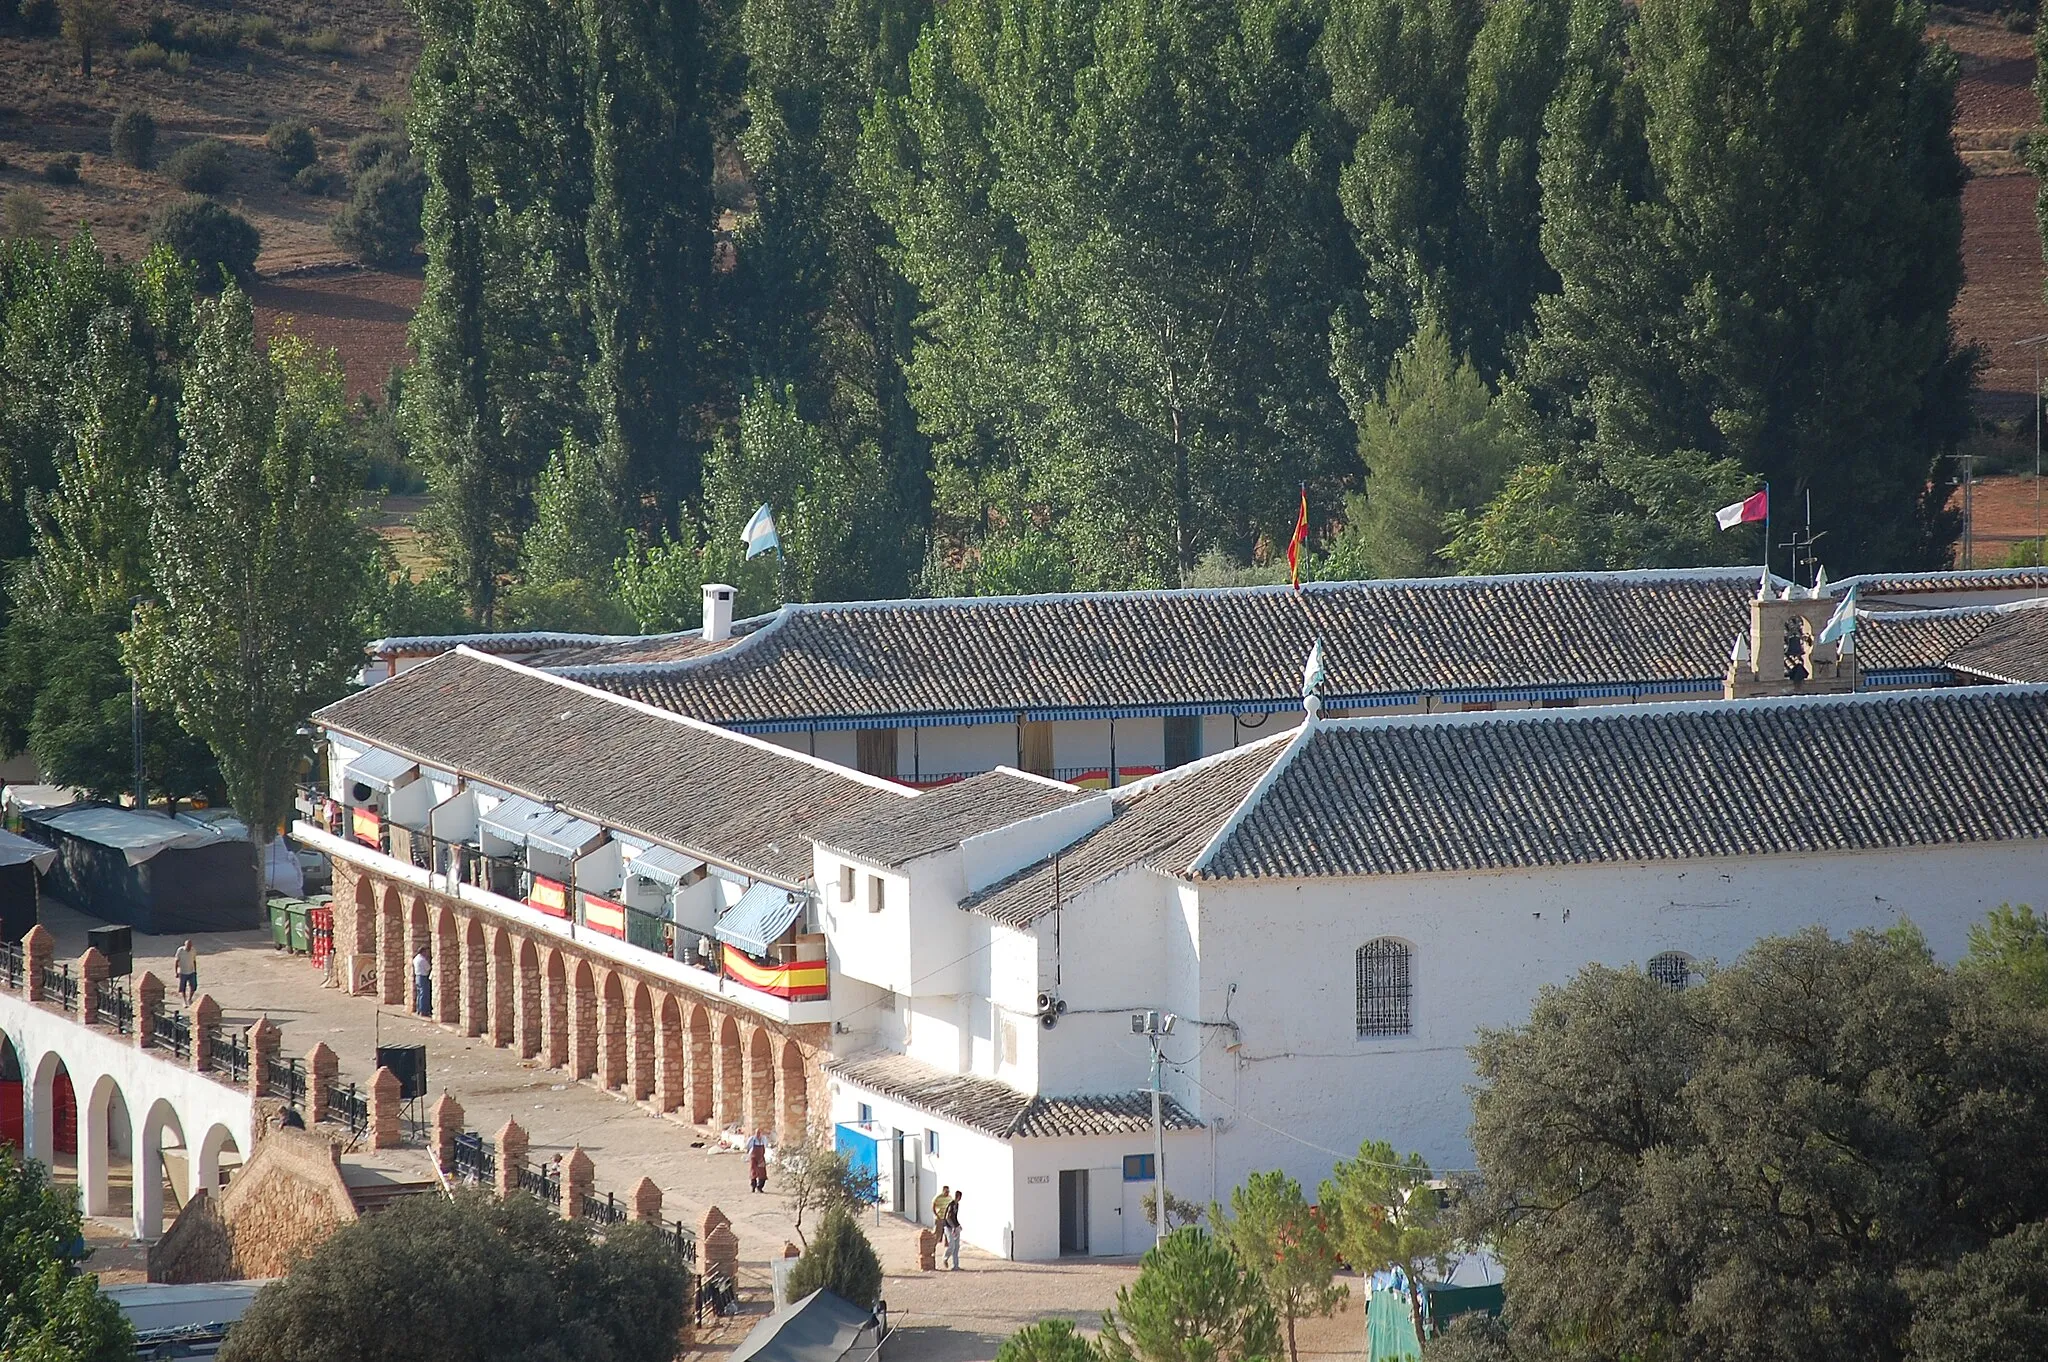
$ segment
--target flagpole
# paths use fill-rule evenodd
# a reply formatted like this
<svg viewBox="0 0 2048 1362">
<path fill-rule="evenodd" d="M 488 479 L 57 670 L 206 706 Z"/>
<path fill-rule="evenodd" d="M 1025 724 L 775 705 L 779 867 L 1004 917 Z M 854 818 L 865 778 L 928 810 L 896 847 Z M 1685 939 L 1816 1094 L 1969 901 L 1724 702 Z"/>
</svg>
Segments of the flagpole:
<svg viewBox="0 0 2048 1362">
<path fill-rule="evenodd" d="M 1771 485 L 1766 479 L 1764 486 L 1766 505 L 1765 527 L 1763 544 L 1764 554 L 1763 568 L 1766 579 L 1768 578 L 1771 541 L 1772 508 Z"/>
</svg>

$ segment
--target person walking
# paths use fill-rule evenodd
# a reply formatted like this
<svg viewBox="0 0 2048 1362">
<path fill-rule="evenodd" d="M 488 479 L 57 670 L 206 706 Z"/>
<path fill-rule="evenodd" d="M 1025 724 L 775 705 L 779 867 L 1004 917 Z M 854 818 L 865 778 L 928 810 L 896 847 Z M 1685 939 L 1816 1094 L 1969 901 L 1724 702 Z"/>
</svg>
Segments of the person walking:
<svg viewBox="0 0 2048 1362">
<path fill-rule="evenodd" d="M 413 959 L 412 966 L 414 982 L 414 1012 L 423 1017 L 431 1017 L 432 997 L 431 961 L 427 950 L 423 944 Z"/>
<path fill-rule="evenodd" d="M 959 1271 L 961 1239 L 960 1205 L 963 1193 L 955 1191 L 948 1205 L 944 1227 L 948 1270 Z"/>
<path fill-rule="evenodd" d="M 188 1008 L 196 998 L 198 977 L 196 951 L 192 941 L 188 939 L 175 951 L 173 964 L 181 999 Z"/>
<path fill-rule="evenodd" d="M 767 1175 L 766 1152 L 767 1144 L 764 1131 L 757 1130 L 748 1143 L 749 1174 L 751 1190 L 755 1193 L 760 1193 L 765 1190 Z"/>
</svg>

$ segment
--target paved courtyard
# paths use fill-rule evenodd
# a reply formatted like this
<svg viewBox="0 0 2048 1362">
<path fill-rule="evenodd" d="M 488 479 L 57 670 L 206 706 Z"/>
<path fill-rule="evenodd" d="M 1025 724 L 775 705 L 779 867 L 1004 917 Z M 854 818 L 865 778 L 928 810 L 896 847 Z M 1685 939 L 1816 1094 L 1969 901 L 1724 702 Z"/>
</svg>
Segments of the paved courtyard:
<svg viewBox="0 0 2048 1362">
<path fill-rule="evenodd" d="M 368 1084 L 377 1044 L 426 1044 L 430 1096 L 449 1091 L 463 1107 L 468 1128 L 492 1136 L 509 1117 L 528 1131 L 535 1161 L 581 1146 L 595 1163 L 598 1192 L 625 1193 L 643 1175 L 664 1189 L 664 1214 L 694 1226 L 714 1203 L 731 1218 L 739 1239 L 746 1314 L 706 1333 L 699 1351 L 713 1357 L 736 1345 L 754 1315 L 765 1313 L 771 1260 L 799 1236 L 771 1178 L 767 1194 L 749 1192 L 743 1155 L 719 1148 L 713 1132 L 684 1122 L 486 1043 L 332 986 L 302 957 L 276 951 L 264 931 L 196 936 L 200 988 L 221 1006 L 224 1023 L 242 1027 L 265 1015 L 283 1029 L 283 1054 L 300 1057 L 322 1040 L 339 1055 L 342 1080 Z M 984 1362 L 1016 1328 L 1040 1318 L 1063 1315 L 1092 1330 L 1137 1269 L 1135 1258 L 1017 1265 L 967 1248 L 959 1273 L 917 1271 L 915 1227 L 894 1216 L 876 1215 L 867 1227 L 889 1278 L 884 1286 L 893 1325 L 901 1329 L 886 1351 L 904 1362 Z M 1302 1356 L 1338 1357 L 1363 1351 L 1362 1301 L 1334 1319 L 1303 1328 Z M 45 896 L 41 919 L 56 937 L 58 958 L 74 958 L 85 949 L 90 920 Z M 135 934 L 134 969 L 155 971 L 177 1002 L 170 961 L 180 939 Z M 120 1228 L 111 1222 L 95 1233 L 95 1265 L 119 1272 L 131 1266 Z"/>
</svg>

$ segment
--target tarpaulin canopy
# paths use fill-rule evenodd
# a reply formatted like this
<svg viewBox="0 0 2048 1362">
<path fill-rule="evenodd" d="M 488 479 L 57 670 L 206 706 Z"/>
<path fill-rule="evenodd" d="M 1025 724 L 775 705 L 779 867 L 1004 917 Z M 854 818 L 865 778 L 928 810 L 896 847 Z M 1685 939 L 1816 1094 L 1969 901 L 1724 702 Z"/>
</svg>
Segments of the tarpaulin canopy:
<svg viewBox="0 0 2048 1362">
<path fill-rule="evenodd" d="M 0 829 L 0 867 L 29 863 L 33 864 L 38 873 L 47 873 L 58 855 L 58 850 Z"/>
<path fill-rule="evenodd" d="M 757 1358 L 765 1362 L 839 1362 L 852 1349 L 862 1333 L 876 1324 L 872 1313 L 822 1289 L 771 1314 L 748 1334 L 731 1356 L 730 1362 L 748 1362 Z"/>
<path fill-rule="evenodd" d="M 642 852 L 629 863 L 630 873 L 673 888 L 705 865 L 702 861 L 665 847 L 650 847 Z"/>
<path fill-rule="evenodd" d="M 417 770 L 417 763 L 394 754 L 373 750 L 350 762 L 344 769 L 344 781 L 365 786 L 375 791 L 385 792 Z"/>
<path fill-rule="evenodd" d="M 718 919 L 714 929 L 716 938 L 752 955 L 766 955 L 770 944 L 780 938 L 796 918 L 802 907 L 802 900 L 781 887 L 765 882 L 758 882 Z"/>
<path fill-rule="evenodd" d="M 210 828 L 189 824 L 162 814 L 98 805 L 83 805 L 72 808 L 31 814 L 28 820 L 46 825 L 84 841 L 119 850 L 129 866 L 139 865 L 166 850 L 210 845 L 233 840 Z"/>
</svg>

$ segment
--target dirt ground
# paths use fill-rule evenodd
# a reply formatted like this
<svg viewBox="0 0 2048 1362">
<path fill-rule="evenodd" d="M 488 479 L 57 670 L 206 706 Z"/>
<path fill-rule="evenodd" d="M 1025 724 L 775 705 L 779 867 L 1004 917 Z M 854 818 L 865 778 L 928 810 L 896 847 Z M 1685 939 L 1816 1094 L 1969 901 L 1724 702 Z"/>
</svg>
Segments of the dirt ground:
<svg viewBox="0 0 2048 1362">
<path fill-rule="evenodd" d="M 343 268 L 303 271 L 262 281 L 252 292 L 258 327 L 267 334 L 285 323 L 313 344 L 335 350 L 347 377 L 351 397 L 367 392 L 381 396 L 384 382 L 394 367 L 412 362 L 406 328 L 419 303 L 422 281 L 419 272 L 399 273 Z"/>
</svg>

